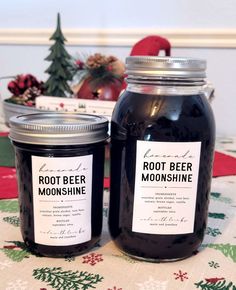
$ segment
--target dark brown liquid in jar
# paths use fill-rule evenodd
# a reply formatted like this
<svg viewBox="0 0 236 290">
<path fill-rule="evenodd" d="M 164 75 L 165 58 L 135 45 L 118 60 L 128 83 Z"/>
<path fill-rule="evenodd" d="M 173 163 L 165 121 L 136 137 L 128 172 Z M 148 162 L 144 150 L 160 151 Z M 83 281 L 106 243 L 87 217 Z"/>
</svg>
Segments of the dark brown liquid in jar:
<svg viewBox="0 0 236 290">
<path fill-rule="evenodd" d="M 140 259 L 155 261 L 176 260 L 188 257 L 195 253 L 203 239 L 207 221 L 208 207 L 215 134 L 214 119 L 211 109 L 203 93 L 197 89 L 193 89 L 193 93 L 187 95 L 185 90 L 174 93 L 172 89 L 163 90 L 163 82 L 161 87 L 156 85 L 140 85 L 138 90 L 128 88 L 118 101 L 112 117 L 111 130 L 111 188 L 109 220 L 109 229 L 114 242 L 123 252 Z"/>
<path fill-rule="evenodd" d="M 35 123 L 41 126 L 41 132 L 36 132 L 42 137 L 41 141 L 32 136 L 30 141 L 26 138 L 27 128 L 22 135 L 19 131 L 19 120 L 13 121 L 10 135 L 12 139 L 16 154 L 16 163 L 19 191 L 20 220 L 22 237 L 30 251 L 39 255 L 55 257 L 61 257 L 78 255 L 92 248 L 100 238 L 102 227 L 104 154 L 107 125 L 106 119 L 98 120 L 101 124 L 96 124 L 96 117 L 87 116 L 51 115 L 44 116 L 40 114 L 36 116 L 23 116 L 18 118 L 25 123 L 29 122 L 33 133 L 38 130 Z M 55 141 L 48 130 L 40 122 L 49 124 L 50 128 L 59 139 Z M 94 137 L 92 132 L 95 128 L 99 131 L 99 126 L 101 126 L 99 134 Z M 91 138 L 82 138 L 85 132 L 89 133 L 91 129 Z M 55 127 L 54 121 L 60 122 L 60 128 Z M 61 133 L 65 140 L 59 141 Z M 80 142 L 85 144 L 75 144 Z M 84 123 L 87 123 L 85 128 Z M 61 144 L 68 143 L 68 145 Z"/>
</svg>

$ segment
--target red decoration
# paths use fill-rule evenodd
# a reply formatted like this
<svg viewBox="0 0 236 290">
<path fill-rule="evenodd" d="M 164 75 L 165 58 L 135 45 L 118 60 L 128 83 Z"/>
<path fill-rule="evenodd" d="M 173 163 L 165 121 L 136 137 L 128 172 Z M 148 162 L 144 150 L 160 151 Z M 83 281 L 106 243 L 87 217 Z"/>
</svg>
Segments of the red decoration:
<svg viewBox="0 0 236 290">
<path fill-rule="evenodd" d="M 8 88 L 11 93 L 16 96 L 22 95 L 28 88 L 36 87 L 42 91 L 43 89 L 43 83 L 38 81 L 34 76 L 30 74 L 25 74 L 27 75 L 19 75 L 14 79 L 16 80 L 12 81 L 8 84 Z"/>
<path fill-rule="evenodd" d="M 214 164 L 213 169 L 213 177 L 225 176 L 232 175 L 236 175 L 236 158 L 219 152 L 215 152 Z"/>
<path fill-rule="evenodd" d="M 187 274 L 187 272 L 183 272 L 180 270 L 179 269 L 178 273 L 174 273 L 175 277 L 176 275 L 175 280 L 180 279 L 181 282 L 185 281 L 184 280 L 184 279 L 188 279 Z"/>
<path fill-rule="evenodd" d="M 78 82 L 75 86 L 74 92 L 77 98 L 86 99 L 93 99 L 109 101 L 116 101 L 118 98 L 121 91 L 124 87 L 124 64 L 114 56 L 106 56 L 99 53 L 92 54 L 87 59 L 83 61 L 79 59 L 75 61 L 75 81 L 77 77 Z M 81 81 L 81 72 L 83 76 Z"/>
<path fill-rule="evenodd" d="M 219 278 L 215 277 L 217 278 L 205 278 L 206 282 L 208 282 L 214 284 L 221 280 L 225 280 L 225 278 Z"/>
<path fill-rule="evenodd" d="M 5 246 L 2 248 L 7 249 L 11 249 L 20 248 L 18 246 L 14 245 L 8 245 L 10 246 Z"/>
<path fill-rule="evenodd" d="M 0 167 L 0 199 L 16 198 L 18 196 L 18 192 L 16 176 L 16 172 L 15 168 L 7 167 Z M 236 175 L 236 158 L 219 152 L 215 152 L 215 156 L 213 170 L 213 177 L 233 175 Z M 105 176 L 104 181 L 104 188 L 109 188 L 110 184 L 110 178 Z M 1 132 L 0 136 L 6 136 L 10 133 L 6 132 Z"/>
<path fill-rule="evenodd" d="M 78 98 L 85 99 L 96 99 L 108 101 L 116 101 L 118 98 L 121 91 L 123 87 L 123 82 L 117 79 L 113 79 L 113 80 L 107 83 L 102 83 L 102 82 L 98 85 L 93 85 L 93 81 L 92 78 L 89 78 L 85 79 L 78 93 Z"/>
<path fill-rule="evenodd" d="M 89 254 L 85 256 L 83 256 L 83 263 L 87 264 L 91 264 L 89 265 L 93 266 L 102 261 L 103 261 L 102 254 L 92 253 L 90 254 Z"/>
<path fill-rule="evenodd" d="M 159 36 L 153 35 L 152 35 L 144 38 L 137 42 L 133 47 L 130 54 L 132 56 L 156 56 L 159 54 L 160 50 L 164 50 L 166 56 L 170 56 L 171 54 L 171 45 L 169 41 L 165 38 Z"/>
<path fill-rule="evenodd" d="M 0 167 L 0 199 L 5 199 L 16 198 L 18 195 L 18 191 L 16 177 L 16 169 L 14 168 L 4 167 Z"/>
</svg>

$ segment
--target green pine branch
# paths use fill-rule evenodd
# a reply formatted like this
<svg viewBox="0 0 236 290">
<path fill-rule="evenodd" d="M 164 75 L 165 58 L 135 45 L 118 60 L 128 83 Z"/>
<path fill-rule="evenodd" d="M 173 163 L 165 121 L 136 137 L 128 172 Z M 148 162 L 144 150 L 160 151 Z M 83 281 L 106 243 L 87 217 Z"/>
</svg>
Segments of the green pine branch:
<svg viewBox="0 0 236 290">
<path fill-rule="evenodd" d="M 221 251 L 225 256 L 231 258 L 236 264 L 236 245 L 226 244 L 208 244 L 207 247 Z"/>
<path fill-rule="evenodd" d="M 63 271 L 61 267 L 57 267 L 51 268 L 45 267 L 47 268 L 42 268 L 34 269 L 33 271 L 33 275 L 35 279 L 48 283 L 46 284 L 58 290 L 75 290 L 79 289 L 86 290 L 90 288 L 95 288 L 94 285 L 102 281 L 103 277 L 97 274 L 93 274 L 86 272 L 83 271 L 79 272 L 77 271 L 73 272 L 69 270 L 67 271 Z"/>
<path fill-rule="evenodd" d="M 7 216 L 9 217 L 4 217 L 3 220 L 4 221 L 16 227 L 19 227 L 20 225 L 20 220 L 18 216 Z"/>
<path fill-rule="evenodd" d="M 226 286 L 226 280 L 222 280 L 215 283 L 202 281 L 199 282 L 194 284 L 195 285 L 199 288 L 203 290 L 236 290 L 236 286 L 231 282 L 229 282 Z"/>
<path fill-rule="evenodd" d="M 13 261 L 16 262 L 20 262 L 25 258 L 29 258 L 30 254 L 27 250 L 22 250 L 14 249 L 2 248 L 4 249 L 0 249 L 5 255 Z"/>
</svg>

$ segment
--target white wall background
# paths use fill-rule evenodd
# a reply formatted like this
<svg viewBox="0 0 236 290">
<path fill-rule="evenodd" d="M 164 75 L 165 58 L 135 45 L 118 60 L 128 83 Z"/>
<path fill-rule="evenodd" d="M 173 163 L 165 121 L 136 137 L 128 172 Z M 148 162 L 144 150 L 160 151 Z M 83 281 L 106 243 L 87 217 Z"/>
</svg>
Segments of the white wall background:
<svg viewBox="0 0 236 290">
<path fill-rule="evenodd" d="M 187 56 L 205 58 L 208 64 L 207 76 L 216 88 L 216 97 L 212 104 L 216 119 L 217 129 L 217 134 L 227 136 L 236 134 L 236 0 L 230 0 L 149 0 L 143 1 L 131 0 L 110 1 L 106 0 L 94 1 L 82 0 L 78 1 L 66 0 L 43 0 L 39 1 L 21 0 L 0 1 L 0 77 L 22 73 L 32 73 L 40 79 L 44 80 L 48 77 L 44 72 L 49 65 L 44 59 L 48 54 L 49 43 L 48 38 L 55 28 L 57 12 L 61 12 L 62 28 L 68 40 L 67 49 L 70 54 L 99 52 L 115 55 L 123 60 L 129 54 L 131 46 L 144 35 L 153 34 L 158 34 L 169 37 L 173 45 L 172 56 Z M 0 81 L 0 92 L 2 100 L 10 95 L 6 88 L 7 81 Z M 76 37 L 76 41 L 70 40 L 70 32 Z M 93 31 L 97 32 L 91 37 Z M 88 32 L 88 39 L 85 37 Z"/>
<path fill-rule="evenodd" d="M 2 0 L 0 6 L 0 28 L 14 28 L 18 27 L 25 28 L 50 28 L 55 26 L 55 13 L 60 12 L 63 17 L 63 27 L 68 28 L 131 28 L 141 28 L 145 27 L 150 28 L 212 28 L 235 28 L 235 11 L 236 5 L 235 0 L 171 0 L 118 0 L 114 1 L 110 0 L 76 0 L 12 0 L 4 1 Z"/>
</svg>

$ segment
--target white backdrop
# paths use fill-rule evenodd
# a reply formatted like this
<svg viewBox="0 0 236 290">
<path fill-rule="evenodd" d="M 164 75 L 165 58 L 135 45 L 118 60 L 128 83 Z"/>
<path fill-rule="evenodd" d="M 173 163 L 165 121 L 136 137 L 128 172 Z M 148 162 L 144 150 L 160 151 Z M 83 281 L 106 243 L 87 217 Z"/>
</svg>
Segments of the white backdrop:
<svg viewBox="0 0 236 290">
<path fill-rule="evenodd" d="M 137 33 L 144 28 L 146 34 L 157 32 L 161 29 L 166 29 L 175 33 L 182 29 L 187 30 L 190 36 L 196 29 L 202 33 L 209 29 L 216 34 L 223 29 L 223 32 L 236 31 L 236 0 L 201 0 L 197 1 L 191 0 L 165 0 L 160 1 L 150 0 L 143 1 L 133 0 L 110 1 L 102 0 L 98 1 L 46 0 L 37 1 L 23 0 L 0 1 L 0 77 L 22 73 L 31 73 L 44 81 L 48 76 L 43 72 L 50 64 L 43 59 L 49 54 L 47 39 L 42 43 L 33 44 L 26 42 L 23 38 L 25 30 L 31 29 L 31 33 L 37 32 L 41 29 L 49 29 L 51 33 L 55 29 L 57 12 L 61 12 L 62 28 L 66 31 L 72 29 L 93 29 L 99 32 L 108 29 L 114 29 L 120 33 L 132 30 Z M 231 39 L 232 45 L 224 45 L 224 39 L 221 35 L 221 44 L 214 47 L 212 44 L 208 45 L 212 40 L 205 39 L 202 45 L 198 43 L 184 46 L 182 42 L 186 44 L 188 39 L 185 34 L 185 41 L 180 41 L 180 45 L 173 44 L 172 56 L 187 56 L 205 58 L 208 64 L 207 74 L 208 80 L 212 82 L 216 90 L 216 97 L 212 104 L 216 119 L 218 135 L 236 135 L 236 39 Z M 130 53 L 130 43 L 136 39 L 130 39 L 123 45 L 112 43 L 108 39 L 106 45 L 98 45 L 92 42 L 73 45 L 68 40 L 67 51 L 73 55 L 83 52 L 87 54 L 98 52 L 115 55 L 123 60 Z M 18 28 L 21 28 L 21 45 L 17 40 L 14 44 L 14 36 L 10 44 L 4 38 L 12 29 L 16 35 Z M 0 81 L 0 92 L 2 100 L 10 95 L 6 88 L 7 81 Z"/>
<path fill-rule="evenodd" d="M 63 16 L 63 26 L 66 28 L 130 28 L 144 28 L 142 27 L 152 28 L 236 28 L 235 10 L 236 6 L 235 0 L 159 0 L 118 0 L 114 1 L 110 0 L 46 0 L 0 0 L 0 28 L 23 28 L 50 28 L 54 26 L 55 22 L 55 13 L 60 12 Z"/>
</svg>

